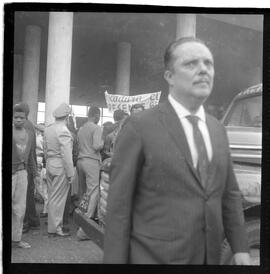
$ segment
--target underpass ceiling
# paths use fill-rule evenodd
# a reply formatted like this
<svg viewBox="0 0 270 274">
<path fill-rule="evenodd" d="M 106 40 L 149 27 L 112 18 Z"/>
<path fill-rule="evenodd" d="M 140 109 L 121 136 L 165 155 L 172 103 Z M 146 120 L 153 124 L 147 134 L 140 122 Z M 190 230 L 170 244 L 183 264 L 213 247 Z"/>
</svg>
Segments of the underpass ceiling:
<svg viewBox="0 0 270 274">
<path fill-rule="evenodd" d="M 88 104 L 94 101 L 104 105 L 104 90 L 114 93 L 115 83 L 116 57 L 117 42 L 126 41 L 131 43 L 131 94 L 150 92 L 161 90 L 166 94 L 167 86 L 163 78 L 163 53 L 168 43 L 175 38 L 176 28 L 176 19 L 175 14 L 157 13 L 112 13 L 104 12 L 82 13 L 74 12 L 71 82 L 71 101 L 75 104 Z M 248 71 L 252 62 L 255 66 L 260 66 L 262 61 L 256 57 L 262 55 L 262 39 L 254 43 L 257 38 L 262 36 L 262 16 L 256 15 L 241 15 L 203 14 L 197 16 L 197 36 L 202 39 L 208 41 L 215 57 L 217 65 L 221 62 L 233 69 L 237 65 Z M 48 12 L 16 12 L 15 19 L 14 52 L 18 54 L 23 54 L 24 38 L 26 26 L 31 24 L 40 26 L 42 31 L 40 73 L 40 83 L 39 100 L 44 101 L 46 72 L 48 20 Z M 223 79 L 223 68 L 216 67 L 216 79 L 223 81 L 222 89 L 230 88 L 231 79 Z M 239 47 L 242 32 L 251 42 L 248 49 Z M 234 88 L 242 88 L 245 80 L 241 81 L 241 74 Z M 235 42 L 224 45 L 224 39 L 230 39 L 230 33 Z M 224 52 L 230 54 L 234 61 L 230 62 Z M 241 56 L 241 54 L 249 54 L 249 59 Z M 255 46 L 257 54 L 251 54 Z M 215 36 L 221 34 L 220 38 Z"/>
</svg>

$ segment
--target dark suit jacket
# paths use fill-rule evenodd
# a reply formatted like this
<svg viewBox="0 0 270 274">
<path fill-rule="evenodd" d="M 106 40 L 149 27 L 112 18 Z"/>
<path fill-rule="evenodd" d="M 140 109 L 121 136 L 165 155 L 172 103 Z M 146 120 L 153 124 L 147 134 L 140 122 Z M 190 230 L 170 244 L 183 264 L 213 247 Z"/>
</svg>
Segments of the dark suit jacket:
<svg viewBox="0 0 270 274">
<path fill-rule="evenodd" d="M 204 264 L 219 264 L 221 244 L 224 238 L 224 232 L 234 252 L 248 252 L 240 194 L 232 167 L 228 142 L 224 127 L 214 118 L 207 114 L 206 119 L 213 148 L 213 157 L 209 171 L 207 187 L 203 188 L 196 171 L 193 166 L 186 137 L 178 117 L 168 101 L 152 109 L 143 112 L 130 118 L 121 131 L 117 140 L 111 167 L 109 194 L 108 198 L 104 247 L 104 263 L 123 263 Z"/>
</svg>

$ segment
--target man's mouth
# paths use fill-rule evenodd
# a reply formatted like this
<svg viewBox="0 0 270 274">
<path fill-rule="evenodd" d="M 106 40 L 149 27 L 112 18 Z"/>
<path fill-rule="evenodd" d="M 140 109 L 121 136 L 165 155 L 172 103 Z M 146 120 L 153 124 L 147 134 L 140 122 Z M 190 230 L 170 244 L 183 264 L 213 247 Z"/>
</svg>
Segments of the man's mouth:
<svg viewBox="0 0 270 274">
<path fill-rule="evenodd" d="M 201 80 L 199 80 L 193 83 L 196 85 L 201 84 L 205 84 L 209 85 L 209 80 L 203 79 Z"/>
</svg>

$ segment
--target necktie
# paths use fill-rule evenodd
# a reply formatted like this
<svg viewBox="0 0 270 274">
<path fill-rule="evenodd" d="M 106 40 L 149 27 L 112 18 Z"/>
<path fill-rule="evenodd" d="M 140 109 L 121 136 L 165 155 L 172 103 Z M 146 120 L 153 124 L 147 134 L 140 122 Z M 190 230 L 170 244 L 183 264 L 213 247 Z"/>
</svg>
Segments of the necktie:
<svg viewBox="0 0 270 274">
<path fill-rule="evenodd" d="M 199 118 L 197 116 L 193 115 L 189 115 L 186 117 L 192 125 L 193 127 L 193 135 L 195 144 L 197 149 L 198 155 L 197 171 L 198 171 L 203 187 L 207 186 L 206 185 L 208 174 L 208 170 L 209 162 L 206 149 L 204 140 L 200 130 L 199 130 L 198 126 L 198 122 Z"/>
</svg>

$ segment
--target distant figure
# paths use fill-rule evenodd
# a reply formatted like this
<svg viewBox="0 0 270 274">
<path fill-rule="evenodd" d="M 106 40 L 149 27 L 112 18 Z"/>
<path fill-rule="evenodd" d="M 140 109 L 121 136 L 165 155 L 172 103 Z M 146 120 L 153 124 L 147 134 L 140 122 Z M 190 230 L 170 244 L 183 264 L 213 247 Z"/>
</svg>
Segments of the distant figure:
<svg viewBox="0 0 270 274">
<path fill-rule="evenodd" d="M 112 122 L 108 121 L 110 122 L 105 122 L 103 125 L 102 137 L 104 141 L 104 146 L 102 150 L 101 149 L 101 153 L 102 161 L 103 161 L 111 156 L 108 154 L 110 145 L 108 146 L 106 143 L 106 139 L 108 135 L 112 132 L 113 132 L 115 126 Z M 106 147 L 107 145 L 107 149 Z"/>
<path fill-rule="evenodd" d="M 125 112 L 123 110 L 117 109 L 119 110 L 115 110 L 113 116 L 115 122 L 114 127 L 112 132 L 106 136 L 104 144 L 104 152 L 107 156 L 108 157 L 112 157 L 113 153 L 113 149 L 117 136 L 119 133 L 126 118 L 127 117 Z"/>
<path fill-rule="evenodd" d="M 78 144 L 76 130 L 74 123 L 73 117 L 71 116 L 68 117 L 67 127 L 69 130 L 72 136 L 73 143 L 72 150 L 72 157 L 74 169 L 74 173 L 76 173 L 76 169 L 75 169 L 78 156 Z M 71 199 L 71 189 L 74 183 L 74 181 L 73 181 L 68 193 L 65 206 L 63 218 L 63 230 L 64 232 L 68 232 L 70 231 L 69 224 L 69 219 L 71 207 L 72 200 Z M 74 178 L 72 179 L 75 179 L 75 175 Z"/>
<path fill-rule="evenodd" d="M 77 163 L 77 167 L 79 179 L 79 198 L 82 199 L 85 195 L 89 206 L 86 205 L 86 210 L 85 215 L 89 218 L 94 219 L 98 201 L 99 189 L 99 179 L 101 163 L 101 151 L 103 147 L 104 143 L 102 137 L 102 129 L 98 124 L 100 117 L 100 110 L 97 106 L 93 106 L 89 108 L 88 116 L 88 120 L 79 130 L 77 135 L 78 139 L 78 146 L 79 150 Z M 86 236 L 83 230 L 79 228 L 77 235 L 79 239 L 86 239 Z"/>
<path fill-rule="evenodd" d="M 46 175 L 48 187 L 48 236 L 57 236 L 64 237 L 69 236 L 69 233 L 63 231 L 63 215 L 67 197 L 74 174 L 73 162 L 72 159 L 72 149 L 73 141 L 72 136 L 67 127 L 68 116 L 71 112 L 69 105 L 63 103 L 57 107 L 53 113 L 56 121 L 45 128 L 44 137 L 44 150 L 46 161 Z"/>
<path fill-rule="evenodd" d="M 33 185 L 37 178 L 37 174 L 35 154 L 35 148 L 34 144 L 35 134 L 31 131 L 25 128 L 24 125 L 26 120 L 27 114 L 25 107 L 22 103 L 14 105 L 13 112 L 13 127 L 12 150 L 12 247 L 27 248 L 31 247 L 28 243 L 21 240 L 22 236 L 23 222 L 24 217 L 26 208 L 26 201 L 28 180 L 31 178 L 33 181 Z"/>
<path fill-rule="evenodd" d="M 35 126 L 36 130 L 36 148 L 37 162 L 38 172 L 39 176 L 38 185 L 36 185 L 36 193 L 40 194 L 42 198 L 44 203 L 42 212 L 40 214 L 40 218 L 42 218 L 47 217 L 48 213 L 47 214 L 48 195 L 46 177 L 46 171 L 44 161 L 44 150 L 43 141 L 44 131 L 45 127 L 44 124 L 39 124 Z"/>
<path fill-rule="evenodd" d="M 132 106 L 130 110 L 131 115 L 135 113 L 137 113 L 143 111 L 145 109 L 143 104 L 136 104 L 132 105 Z"/>
<path fill-rule="evenodd" d="M 35 200 L 35 184 L 33 180 L 33 176 L 29 176 L 28 179 L 27 193 L 26 204 L 26 208 L 23 227 L 23 233 L 27 233 L 30 229 L 35 230 L 40 229 L 40 221 L 38 215 L 36 211 Z M 32 132 L 32 133 L 35 137 L 35 129 L 33 124 L 28 118 L 30 111 L 29 107 L 27 103 L 21 102 L 23 103 L 19 103 L 21 107 L 23 107 L 25 111 L 26 115 L 26 120 L 24 124 L 24 128 Z M 36 152 L 34 149 L 34 156 L 36 164 L 37 166 L 37 161 Z M 36 138 L 34 138 L 33 142 L 33 146 L 34 146 L 36 150 Z M 27 171 L 29 175 L 32 171 L 28 169 Z"/>
</svg>

